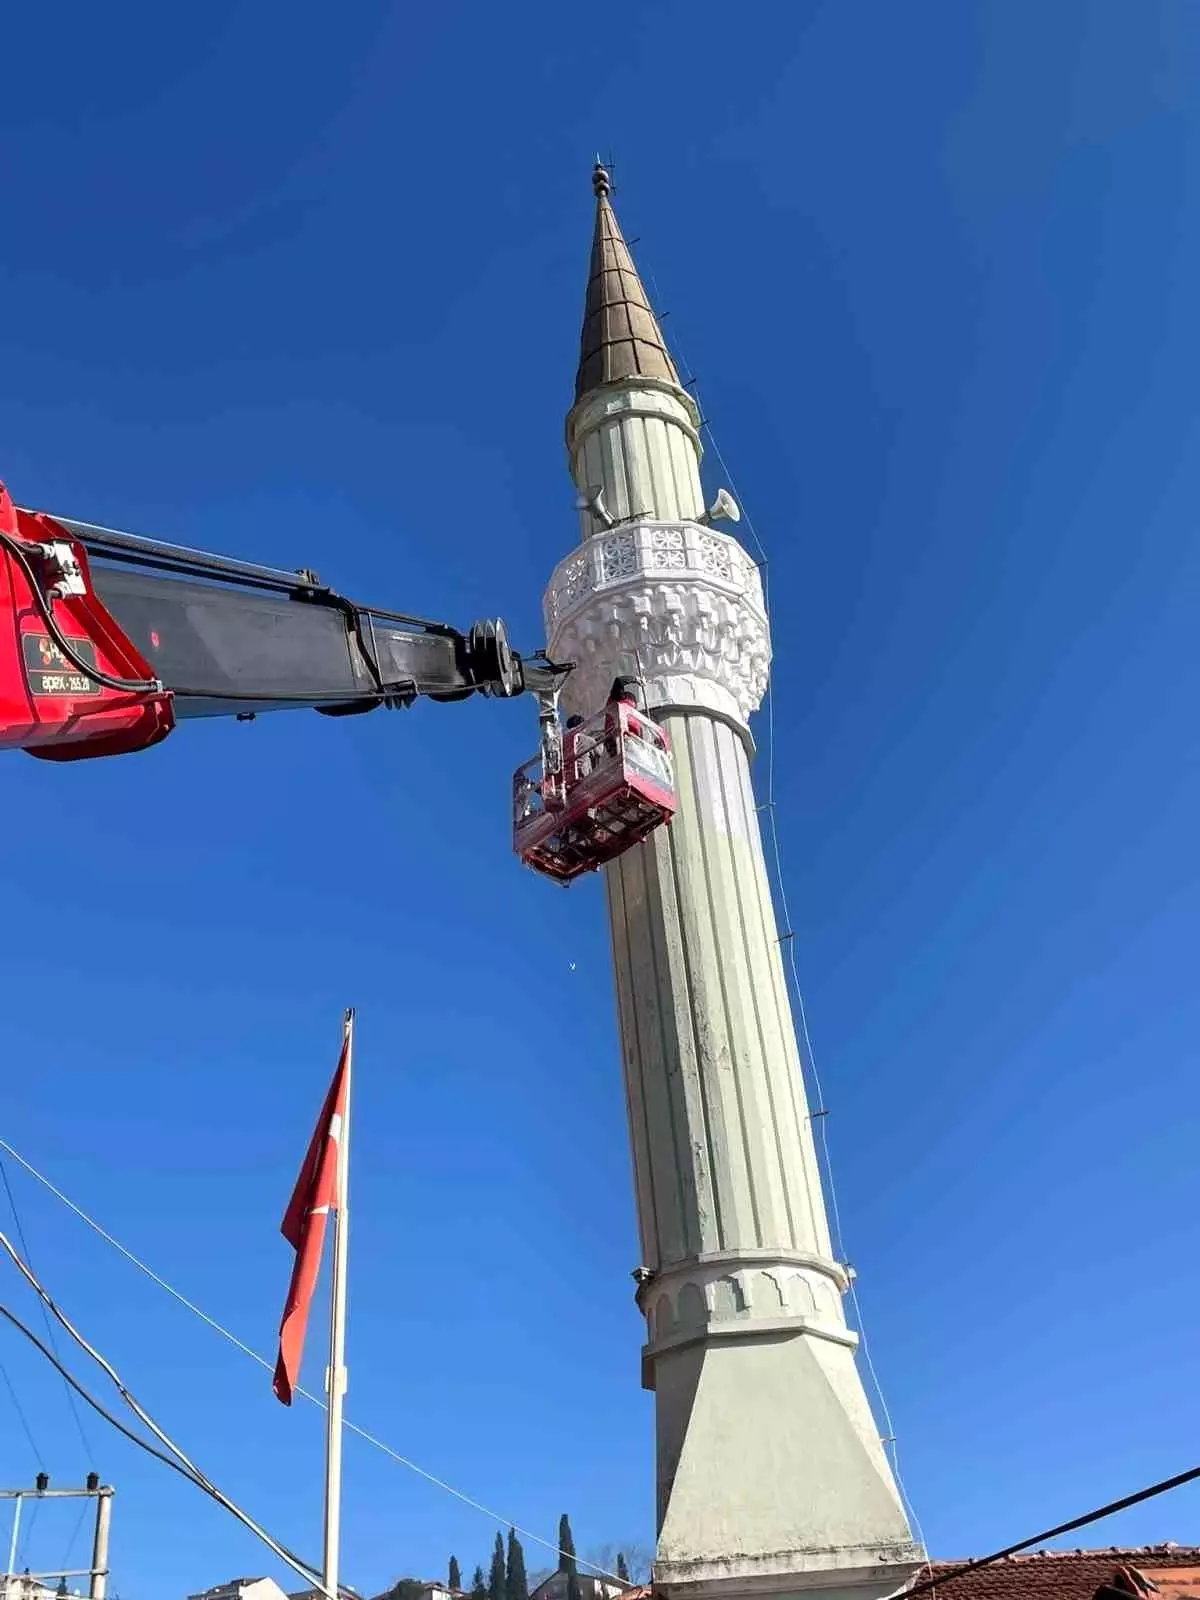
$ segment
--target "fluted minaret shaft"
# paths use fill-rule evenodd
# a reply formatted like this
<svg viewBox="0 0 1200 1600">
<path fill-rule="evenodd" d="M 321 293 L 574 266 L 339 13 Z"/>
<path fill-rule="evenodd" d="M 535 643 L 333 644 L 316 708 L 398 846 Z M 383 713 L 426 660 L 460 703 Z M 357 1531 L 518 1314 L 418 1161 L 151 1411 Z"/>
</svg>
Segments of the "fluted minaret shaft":
<svg viewBox="0 0 1200 1600">
<path fill-rule="evenodd" d="M 579 663 L 567 686 L 568 710 L 595 711 L 618 674 L 642 678 L 648 707 L 670 733 L 681 803 L 674 822 L 606 868 L 606 882 L 643 1263 L 638 1299 L 647 1321 L 642 1380 L 656 1392 L 659 1543 L 655 1584 L 670 1596 L 856 1592 L 868 1600 L 895 1590 L 920 1563 L 853 1359 L 857 1341 L 843 1317 L 846 1271 L 834 1258 L 751 780 L 749 719 L 766 689 L 771 647 L 758 571 L 734 538 L 703 523 L 696 406 L 682 387 L 612 211 L 607 173 L 596 168 L 597 215 L 575 403 L 567 420 L 568 457 L 584 509 L 581 544 L 558 564 L 545 599 L 550 655 Z"/>
</svg>

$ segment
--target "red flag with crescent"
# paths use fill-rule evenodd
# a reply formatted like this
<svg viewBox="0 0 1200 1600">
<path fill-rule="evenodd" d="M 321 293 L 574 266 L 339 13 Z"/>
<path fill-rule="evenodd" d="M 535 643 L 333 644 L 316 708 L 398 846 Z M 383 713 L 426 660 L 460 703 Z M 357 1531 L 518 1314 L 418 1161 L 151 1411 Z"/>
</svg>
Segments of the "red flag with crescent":
<svg viewBox="0 0 1200 1600">
<path fill-rule="evenodd" d="M 290 1407 L 300 1368 L 310 1307 L 318 1278 L 329 1215 L 339 1207 L 340 1140 L 345 1119 L 349 1039 L 347 1038 L 280 1230 L 297 1253 L 279 1334 L 279 1348 L 273 1385 L 276 1397 Z"/>
</svg>

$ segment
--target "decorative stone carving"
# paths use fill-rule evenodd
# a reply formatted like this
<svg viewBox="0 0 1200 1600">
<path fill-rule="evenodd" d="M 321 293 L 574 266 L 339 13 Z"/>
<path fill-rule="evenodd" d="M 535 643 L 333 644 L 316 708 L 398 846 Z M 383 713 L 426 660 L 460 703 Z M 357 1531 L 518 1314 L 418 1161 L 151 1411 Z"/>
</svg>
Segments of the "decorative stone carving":
<svg viewBox="0 0 1200 1600">
<path fill-rule="evenodd" d="M 701 536 L 699 543 L 701 561 L 705 570 L 720 579 L 729 582 L 733 580 L 732 565 L 732 556 L 728 541 L 713 533 L 706 533 Z"/>
<path fill-rule="evenodd" d="M 631 575 L 637 571 L 637 553 L 633 534 L 629 532 L 601 536 L 600 545 L 600 574 L 602 582 L 607 583 Z"/>
<path fill-rule="evenodd" d="M 651 564 L 654 568 L 682 570 L 687 567 L 687 553 L 685 548 L 684 531 L 682 527 L 654 528 L 651 533 Z"/>
<path fill-rule="evenodd" d="M 649 1342 L 643 1349 L 643 1363 L 650 1363 L 665 1350 L 703 1338 L 803 1335 L 824 1339 L 849 1348 L 857 1346 L 857 1336 L 847 1328 L 841 1298 L 849 1283 L 842 1267 L 823 1258 L 767 1251 L 748 1252 L 694 1259 L 670 1268 L 657 1276 L 638 1297 L 647 1320 Z"/>
<path fill-rule="evenodd" d="M 597 533 L 557 565 L 545 597 L 544 614 L 550 657 L 577 663 L 564 692 L 567 711 L 586 715 L 602 706 L 615 676 L 629 674 L 645 677 L 648 705 L 706 708 L 745 725 L 761 701 L 767 685 L 771 651 L 761 581 L 755 566 L 731 535 L 693 523 L 643 522 Z"/>
<path fill-rule="evenodd" d="M 586 556 L 578 555 L 567 560 L 563 565 L 561 585 L 561 592 L 564 603 L 570 604 L 575 601 L 586 591 L 590 576 L 589 564 Z"/>
</svg>

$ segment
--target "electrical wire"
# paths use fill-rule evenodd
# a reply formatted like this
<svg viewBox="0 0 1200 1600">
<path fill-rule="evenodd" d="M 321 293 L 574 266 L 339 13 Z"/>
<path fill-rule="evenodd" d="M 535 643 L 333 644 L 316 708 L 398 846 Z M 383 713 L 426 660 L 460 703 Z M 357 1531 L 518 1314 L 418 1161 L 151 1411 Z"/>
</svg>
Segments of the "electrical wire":
<svg viewBox="0 0 1200 1600">
<path fill-rule="evenodd" d="M 107 1410 L 68 1369 L 63 1361 L 8 1307 L 0 1302 L 0 1314 L 28 1338 L 73 1388 L 100 1415 L 128 1439 L 193 1484 L 223 1506 L 301 1577 L 317 1586 L 331 1600 L 320 1581 L 319 1569 L 281 1544 L 215 1485 L 164 1432 L 128 1389 L 114 1367 L 74 1327 L 9 1240 L 1 1231 L 0 1248 L 4 1249 L 28 1283 L 76 1344 L 104 1370 L 128 1406 L 165 1448 L 160 1450 Z M 358 1600 L 354 1589 L 339 1585 L 339 1600 Z"/>
<path fill-rule="evenodd" d="M 24 1561 L 28 1553 L 43 1500 L 39 1497 L 34 1499 L 33 1508 L 27 1521 L 21 1529 L 20 1544 L 14 1563 L 14 1571 L 29 1563 Z"/>
<path fill-rule="evenodd" d="M 162 693 L 164 687 L 159 680 L 121 679 L 105 673 L 95 664 L 86 661 L 63 632 L 54 616 L 52 605 L 43 592 L 24 545 L 5 532 L 0 531 L 0 544 L 17 564 L 26 580 L 36 607 L 54 643 L 64 657 L 78 672 L 99 684 L 115 691 L 136 694 Z"/>
<path fill-rule="evenodd" d="M 4 1188 L 25 1259 L 32 1265 L 32 1256 L 5 1163 L 0 1158 L 0 1179 Z M 71 1386 L 63 1382 L 66 1398 L 84 1449 L 89 1466 L 96 1458 L 94 1448 L 87 1434 Z M 57 1344 L 48 1313 L 44 1305 L 39 1300 L 39 1307 L 51 1347 L 58 1353 Z"/>
<path fill-rule="evenodd" d="M 42 1471 L 48 1471 L 46 1462 L 41 1452 L 25 1412 L 21 1405 L 15 1388 L 5 1365 L 0 1362 L 0 1377 L 7 1389 L 16 1414 L 29 1443 L 35 1459 Z M 35 1499 L 33 1510 L 27 1522 L 22 1528 L 20 1538 L 20 1547 L 16 1554 L 14 1567 L 19 1567 L 22 1555 L 27 1550 L 41 1504 L 41 1499 Z"/>
<path fill-rule="evenodd" d="M 888 1600 L 913 1600 L 962 1576 L 1059 1537 L 1200 1478 L 1200 1465 L 990 1554 L 896 1591 Z M 794 938 L 787 937 L 789 964 L 806 1064 L 814 1088 L 826 1184 L 829 1192 L 833 1238 L 840 1259 L 845 1260 L 845 1249 L 826 1126 L 828 1118 L 799 976 Z M 775 869 L 775 887 L 787 935 L 792 932 L 776 813 L 775 786 L 775 694 L 770 685 L 765 697 L 767 718 L 766 799 L 761 808 L 768 818 Z M 863 1355 L 889 1436 L 893 1469 L 900 1492 L 921 1545 L 925 1545 L 924 1533 L 899 1469 L 897 1443 L 890 1411 L 871 1355 L 855 1283 L 851 1277 L 849 1292 L 855 1315 Z M 749 515 L 709 420 L 700 422 L 759 555 L 759 570 L 763 588 L 764 608 L 770 621 L 767 551 Z M 653 274 L 648 273 L 656 302 L 659 297 Z M 676 353 L 683 359 L 675 340 Z"/>
<path fill-rule="evenodd" d="M 265 1370 L 274 1371 L 274 1364 L 193 1302 L 139 1258 L 52 1182 L 7 1141 L 0 1137 L 0 1150 L 4 1151 L 80 1220 L 139 1271 L 216 1333 Z M 358 1424 L 345 1418 L 344 1427 L 394 1461 L 503 1528 L 511 1527 L 521 1538 L 529 1540 L 561 1558 L 569 1553 L 561 1550 L 556 1541 L 547 1539 L 487 1506 L 421 1466 Z M 577 1564 L 595 1575 L 616 1582 L 622 1582 L 616 1574 L 578 1556 Z M 324 1399 L 297 1385 L 293 1391 L 322 1410 L 327 1409 Z"/>
<path fill-rule="evenodd" d="M 471 643 L 450 626 L 382 608 L 360 606 L 320 584 L 302 583 L 303 573 L 285 591 L 295 596 L 321 596 L 321 603 L 342 611 L 374 686 L 369 690 L 325 696 L 328 708 L 347 706 L 367 708 L 397 701 L 406 703 L 422 693 L 411 679 L 385 680 L 373 645 L 375 621 L 419 628 L 424 636 L 447 639 L 467 647 Z M 77 671 L 103 687 L 138 695 L 165 693 L 167 688 L 159 679 L 124 680 L 105 673 L 94 663 L 86 661 L 60 627 L 54 615 L 52 596 L 44 592 L 30 557 L 30 546 L 0 529 L 0 543 L 22 571 L 38 611 L 58 650 Z M 212 700 L 269 705 L 321 705 L 321 698 L 310 694 L 255 692 L 173 686 L 169 692 L 179 699 Z M 189 563 L 175 558 L 155 558 L 151 551 L 138 551 L 136 540 L 127 548 L 105 550 L 101 540 L 100 556 L 182 573 L 189 571 Z M 281 587 L 279 580 L 292 575 L 276 574 L 268 580 L 251 572 L 222 571 L 219 560 L 204 557 L 203 553 L 180 551 L 179 556 L 192 556 L 205 563 L 201 576 L 216 576 L 249 586 Z M 478 691 L 512 694 L 503 669 L 489 677 L 468 674 L 468 680 L 444 692 L 466 695 Z M 93 530 L 120 539 L 109 530 Z"/>
<path fill-rule="evenodd" d="M 45 594 L 23 544 L 0 530 L 0 546 L 7 551 L 23 573 L 38 611 L 55 645 L 70 665 L 91 681 L 117 692 L 139 695 L 164 693 L 165 687 L 161 680 L 120 679 L 104 672 L 95 664 L 85 660 L 59 626 L 50 601 Z M 309 705 L 317 703 L 312 695 L 254 693 L 216 689 L 209 690 L 183 687 L 170 690 L 176 698 L 217 700 L 260 704 L 286 704 Z M 328 697 L 329 704 L 378 703 L 379 692 L 371 692 Z M 402 686 L 385 686 L 381 692 L 389 692 Z"/>
<path fill-rule="evenodd" d="M 66 1546 L 61 1565 L 64 1570 L 71 1570 L 72 1557 L 90 1506 L 86 1500 L 82 1504 Z"/>
<path fill-rule="evenodd" d="M 124 1423 L 91 1394 L 69 1371 L 65 1365 L 25 1322 L 6 1305 L 0 1302 L 0 1315 L 22 1333 L 60 1373 L 93 1410 L 131 1442 L 216 1500 L 248 1527 L 276 1554 L 310 1584 L 315 1581 L 320 1588 L 318 1570 L 274 1541 L 201 1474 L 191 1471 L 168 1453 L 157 1448 Z M 354 1590 L 339 1586 L 341 1600 L 359 1600 Z"/>
<path fill-rule="evenodd" d="M 800 978 L 788 903 L 777 817 L 775 778 L 777 745 L 775 729 L 776 698 L 773 684 L 769 679 L 763 702 L 767 728 L 764 757 L 766 798 L 759 807 L 771 835 L 774 887 L 784 925 L 791 985 L 803 1047 L 802 1066 L 811 1082 L 816 1109 L 808 1114 L 809 1127 L 816 1121 L 821 1164 L 829 1199 L 832 1242 L 839 1262 L 847 1263 L 839 1202 L 827 1132 L 828 1113 L 809 1026 L 807 1007 Z M 926 1545 L 921 1523 L 902 1476 L 895 1427 L 873 1358 L 855 1281 L 851 1273 L 848 1292 L 854 1314 L 863 1358 L 887 1433 L 881 1442 L 889 1449 L 893 1474 L 911 1523 L 922 1546 Z M 770 624 L 771 610 L 768 551 L 751 517 L 713 429 L 699 402 L 699 390 L 694 376 L 687 381 L 694 393 L 701 420 L 699 426 L 707 440 L 741 512 L 742 520 L 758 557 L 757 568 L 762 587 L 764 612 Z M 661 297 L 653 272 L 647 271 L 656 305 Z M 690 373 L 676 337 L 671 338 L 677 357 Z"/>
<path fill-rule="evenodd" d="M 47 1470 L 46 1462 L 40 1450 L 27 1417 L 21 1405 L 15 1388 L 4 1364 L 0 1362 L 0 1377 L 6 1386 L 16 1414 L 39 1466 L 43 1471 Z"/>
</svg>

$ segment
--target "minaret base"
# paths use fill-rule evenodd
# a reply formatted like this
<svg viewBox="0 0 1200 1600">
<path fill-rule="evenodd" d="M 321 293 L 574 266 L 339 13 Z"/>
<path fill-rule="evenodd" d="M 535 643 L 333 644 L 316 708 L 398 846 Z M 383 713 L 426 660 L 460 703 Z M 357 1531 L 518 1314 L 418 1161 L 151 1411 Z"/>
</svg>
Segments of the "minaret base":
<svg viewBox="0 0 1200 1600">
<path fill-rule="evenodd" d="M 706 1338 L 652 1358 L 657 1405 L 659 1533 L 654 1587 L 669 1600 L 738 1600 L 742 1596 L 880 1600 L 902 1588 L 924 1564 L 924 1552 L 913 1540 L 847 1344 L 808 1332 L 741 1333 L 736 1339 Z"/>
</svg>

